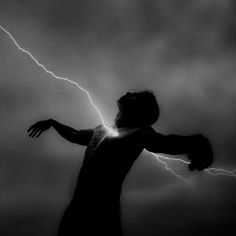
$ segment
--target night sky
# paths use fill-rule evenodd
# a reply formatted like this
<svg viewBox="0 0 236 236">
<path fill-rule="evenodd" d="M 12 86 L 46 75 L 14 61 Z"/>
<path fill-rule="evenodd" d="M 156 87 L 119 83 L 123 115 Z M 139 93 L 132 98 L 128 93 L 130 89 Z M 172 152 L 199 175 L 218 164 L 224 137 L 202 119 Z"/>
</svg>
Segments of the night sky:
<svg viewBox="0 0 236 236">
<path fill-rule="evenodd" d="M 214 168 L 236 169 L 236 78 L 236 5 L 234 0 L 51 0 L 0 0 L 0 24 L 10 32 L 22 47 L 28 50 L 43 64 L 57 75 L 67 77 L 86 88 L 101 111 L 107 124 L 111 124 L 117 111 L 116 100 L 127 91 L 150 89 L 154 91 L 160 106 L 160 117 L 154 128 L 159 132 L 166 134 L 174 133 L 182 135 L 202 133 L 210 139 L 215 153 Z M 86 94 L 70 83 L 55 80 L 41 69 L 27 56 L 17 49 L 4 32 L 0 30 L 0 128 L 1 132 L 0 145 L 0 234 L 4 236 L 23 235 L 46 236 L 55 235 L 59 220 L 70 199 L 83 158 L 84 148 L 64 140 L 52 129 L 37 139 L 29 139 L 26 132 L 30 125 L 41 119 L 52 118 L 78 129 L 97 127 L 100 122 L 99 116 L 89 102 Z M 211 176 L 204 172 L 189 172 L 185 165 L 174 162 L 168 162 L 171 167 L 188 179 L 189 185 L 165 170 L 162 164 L 156 161 L 151 154 L 143 153 L 135 163 L 124 184 L 122 198 L 123 225 L 126 236 L 188 235 L 236 235 L 236 178 L 223 176 Z"/>
</svg>

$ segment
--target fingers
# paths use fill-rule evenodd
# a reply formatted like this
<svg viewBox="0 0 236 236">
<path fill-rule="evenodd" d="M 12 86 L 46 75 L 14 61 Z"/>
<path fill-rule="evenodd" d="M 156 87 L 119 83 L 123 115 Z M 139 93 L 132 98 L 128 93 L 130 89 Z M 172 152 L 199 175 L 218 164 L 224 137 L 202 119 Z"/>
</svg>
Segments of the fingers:
<svg viewBox="0 0 236 236">
<path fill-rule="evenodd" d="M 46 125 L 45 121 L 40 121 L 38 122 L 37 122 L 30 127 L 27 131 L 29 133 L 29 137 L 36 138 L 38 138 L 42 133 L 43 132 L 47 129 L 49 128 L 45 127 L 45 123 Z"/>
<path fill-rule="evenodd" d="M 194 148 L 190 153 L 188 157 L 191 161 L 191 162 L 188 167 L 190 171 L 196 170 L 201 171 L 209 167 L 213 162 L 213 152 L 211 144 L 208 139 L 203 136 L 197 136 L 198 138 L 195 143 L 196 143 L 196 147 L 194 151 Z"/>
<path fill-rule="evenodd" d="M 29 137 L 35 138 L 33 137 L 36 137 L 34 136 L 39 137 L 39 135 L 43 132 L 42 128 L 40 124 L 40 120 L 39 122 L 37 122 L 30 127 L 27 131 L 29 133 Z"/>
<path fill-rule="evenodd" d="M 40 131 L 40 129 L 38 128 L 34 129 L 33 128 L 29 135 L 29 137 L 33 137 L 32 138 L 36 136 L 34 135 L 38 134 L 36 133 Z"/>
<path fill-rule="evenodd" d="M 195 159 L 194 158 L 191 162 L 188 167 L 189 167 L 189 170 L 192 171 L 196 170 L 201 171 L 209 167 L 213 162 L 213 158 L 210 154 L 210 156 L 202 156 L 202 158 Z"/>
<path fill-rule="evenodd" d="M 34 125 L 32 125 L 27 131 L 28 133 L 32 130 L 34 129 Z"/>
<path fill-rule="evenodd" d="M 195 165 L 194 167 L 193 163 L 190 163 L 188 166 L 188 167 L 190 171 L 194 171 L 195 169 Z"/>
<path fill-rule="evenodd" d="M 35 131 L 35 129 L 31 127 L 30 126 L 30 130 L 29 128 L 27 132 L 29 133 L 29 137 L 33 136 L 32 135 Z"/>
<path fill-rule="evenodd" d="M 38 128 L 34 129 L 32 129 L 29 134 L 29 137 L 33 137 L 32 138 L 36 137 L 36 138 L 40 136 L 43 131 L 42 129 Z"/>
<path fill-rule="evenodd" d="M 41 132 L 41 129 L 36 129 L 34 133 L 32 134 L 32 138 L 33 138 L 39 133 L 37 132 Z"/>
<path fill-rule="evenodd" d="M 37 139 L 41 134 L 43 131 L 41 129 L 36 136 Z"/>
<path fill-rule="evenodd" d="M 39 125 L 38 126 L 39 122 L 37 122 L 31 126 L 27 131 L 27 132 L 31 132 L 31 130 L 33 130 L 37 129 Z"/>
</svg>

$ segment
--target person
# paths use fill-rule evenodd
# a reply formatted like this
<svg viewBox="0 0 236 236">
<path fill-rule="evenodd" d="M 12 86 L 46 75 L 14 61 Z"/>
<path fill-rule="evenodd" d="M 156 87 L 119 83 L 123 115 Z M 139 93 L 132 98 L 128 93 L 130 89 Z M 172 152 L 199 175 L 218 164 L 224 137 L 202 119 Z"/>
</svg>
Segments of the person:
<svg viewBox="0 0 236 236">
<path fill-rule="evenodd" d="M 124 94 L 117 102 L 118 109 L 113 128 L 115 132 L 111 132 L 111 129 L 103 125 L 100 125 L 93 129 L 81 130 L 76 130 L 60 123 L 52 119 L 40 121 L 31 126 L 28 131 L 30 137 L 39 137 L 41 133 L 52 127 L 64 138 L 73 143 L 79 144 L 87 147 L 82 165 L 72 199 L 63 216 L 59 225 L 58 236 L 87 235 L 122 236 L 121 217 L 120 198 L 124 179 L 135 161 L 144 149 L 156 153 L 163 153 L 175 155 L 180 154 L 186 154 L 191 162 L 189 166 L 189 170 L 203 170 L 212 164 L 213 156 L 211 145 L 208 139 L 200 134 L 188 136 L 172 135 L 164 135 L 157 132 L 151 127 L 157 120 L 159 116 L 159 106 L 153 93 L 149 91 L 142 91 Z"/>
</svg>

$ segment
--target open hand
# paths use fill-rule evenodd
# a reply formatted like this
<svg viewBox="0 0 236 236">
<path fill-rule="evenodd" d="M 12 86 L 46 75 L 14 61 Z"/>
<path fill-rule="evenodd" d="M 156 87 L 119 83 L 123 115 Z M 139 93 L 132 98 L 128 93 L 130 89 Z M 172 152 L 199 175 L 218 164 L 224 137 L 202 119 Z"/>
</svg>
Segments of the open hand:
<svg viewBox="0 0 236 236">
<path fill-rule="evenodd" d="M 27 131 L 29 133 L 29 137 L 36 137 L 36 138 L 40 136 L 42 133 L 43 132 L 49 129 L 52 125 L 52 121 L 50 118 L 49 120 L 45 120 L 37 122 L 30 127 Z"/>
<path fill-rule="evenodd" d="M 193 137 L 189 155 L 188 156 L 191 162 L 189 165 L 189 170 L 192 171 L 196 169 L 196 170 L 200 171 L 205 169 L 209 167 L 213 162 L 213 154 L 212 147 L 208 139 L 202 135 L 198 134 L 200 135 L 196 135 Z"/>
</svg>

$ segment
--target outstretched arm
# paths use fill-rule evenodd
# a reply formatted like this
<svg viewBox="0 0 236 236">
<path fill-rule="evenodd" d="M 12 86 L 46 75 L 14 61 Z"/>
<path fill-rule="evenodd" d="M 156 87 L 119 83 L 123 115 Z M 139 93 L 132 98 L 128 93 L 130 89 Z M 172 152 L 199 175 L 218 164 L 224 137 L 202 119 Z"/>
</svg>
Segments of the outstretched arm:
<svg viewBox="0 0 236 236">
<path fill-rule="evenodd" d="M 64 138 L 69 141 L 73 143 L 76 143 L 82 145 L 87 146 L 92 137 L 93 133 L 93 129 L 83 130 L 77 130 L 70 127 L 62 124 L 52 119 L 48 119 L 50 120 L 46 120 L 40 121 L 31 126 L 28 130 L 30 138 L 31 137 L 39 137 L 42 133 L 43 132 L 47 130 L 51 127 L 54 127 L 57 132 Z"/>
<path fill-rule="evenodd" d="M 186 154 L 188 155 L 188 158 L 191 162 L 188 169 L 192 170 L 196 169 L 198 170 L 202 170 L 206 168 L 213 163 L 213 154 L 211 144 L 207 138 L 200 134 L 193 135 L 189 136 L 171 135 L 164 135 L 156 132 L 151 128 L 144 132 L 144 147 L 148 150 L 152 152 L 159 153 L 164 153 L 173 155 Z"/>
</svg>

